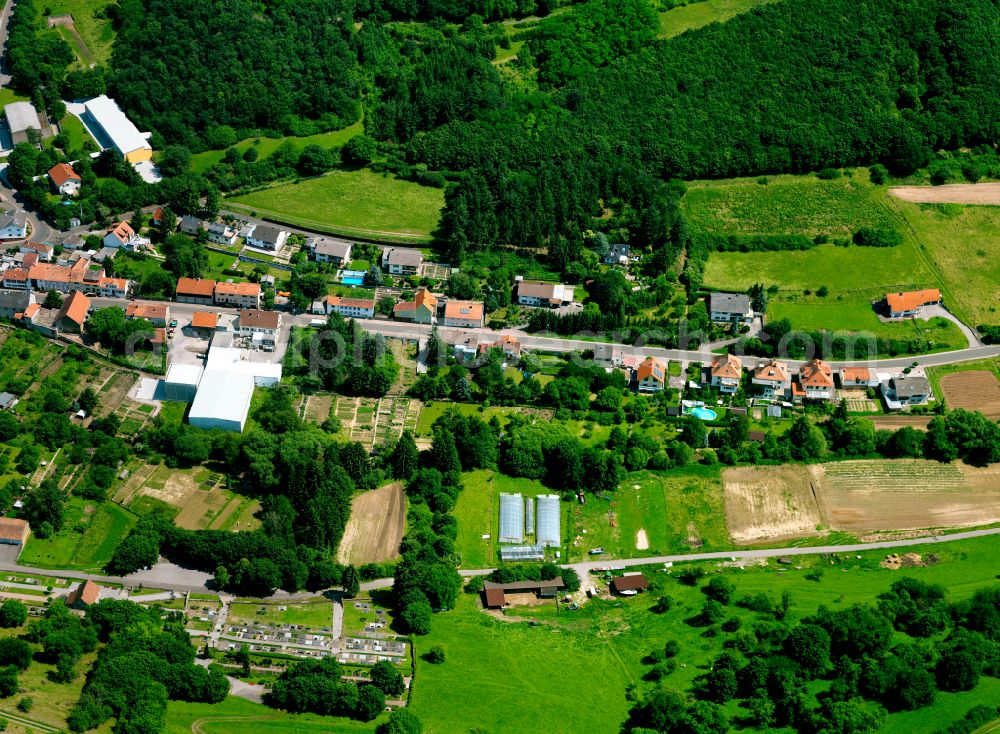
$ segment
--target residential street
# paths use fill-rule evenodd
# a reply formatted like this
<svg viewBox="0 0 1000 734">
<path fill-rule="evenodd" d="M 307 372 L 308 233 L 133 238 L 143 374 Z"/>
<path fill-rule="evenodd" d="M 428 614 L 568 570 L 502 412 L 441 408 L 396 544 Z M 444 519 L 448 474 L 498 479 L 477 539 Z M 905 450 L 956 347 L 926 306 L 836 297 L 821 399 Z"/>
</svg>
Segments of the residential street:
<svg viewBox="0 0 1000 734">
<path fill-rule="evenodd" d="M 884 370 L 902 369 L 917 362 L 924 367 L 935 366 L 1000 356 L 1000 345 L 965 348 L 966 349 L 921 356 L 909 356 L 869 361 L 857 360 L 830 363 L 834 368 L 847 365 L 861 365 Z M 502 335 L 516 336 L 524 348 L 563 353 L 591 349 L 600 342 L 596 339 L 579 339 L 531 335 L 516 329 L 497 331 L 489 329 L 456 329 L 439 327 L 438 331 L 445 340 L 454 335 L 476 333 L 495 339 Z M 371 333 L 380 333 L 386 336 L 420 341 L 429 337 L 431 326 L 376 319 L 356 321 L 360 327 Z M 695 350 L 677 350 L 621 344 L 616 344 L 628 354 L 658 357 L 664 359 L 685 362 L 697 361 L 708 363 L 717 355 L 711 351 Z M 189 319 L 194 312 L 207 310 L 220 313 L 237 313 L 239 309 L 169 302 L 173 318 Z M 284 329 L 290 325 L 307 326 L 317 317 L 309 314 L 290 316 L 286 313 L 283 317 Z M 93 298 L 94 307 L 123 306 L 125 302 L 118 299 Z M 766 359 L 748 356 L 743 358 L 746 366 L 750 369 Z M 155 301 L 140 301 L 146 303 L 162 303 Z"/>
</svg>

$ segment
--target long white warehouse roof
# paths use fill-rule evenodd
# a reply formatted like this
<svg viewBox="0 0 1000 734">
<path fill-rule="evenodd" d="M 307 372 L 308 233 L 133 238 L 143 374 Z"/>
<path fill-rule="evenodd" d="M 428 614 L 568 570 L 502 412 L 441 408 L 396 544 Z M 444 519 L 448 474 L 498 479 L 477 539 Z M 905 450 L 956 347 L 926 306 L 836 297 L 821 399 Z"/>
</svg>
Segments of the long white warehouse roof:
<svg viewBox="0 0 1000 734">
<path fill-rule="evenodd" d="M 202 376 L 198 391 L 189 412 L 189 422 L 193 424 L 200 421 L 211 422 L 222 422 L 239 425 L 241 429 L 245 424 L 249 411 L 254 389 L 254 381 L 252 375 L 207 369 Z"/>
<path fill-rule="evenodd" d="M 253 377 L 258 385 L 267 386 L 281 380 L 282 374 L 282 364 L 251 361 L 244 358 L 244 351 L 236 348 L 220 347 L 212 346 L 209 351 L 206 363 L 206 370 L 216 370 L 249 375 Z"/>
<path fill-rule="evenodd" d="M 85 103 L 86 111 L 101 128 L 122 155 L 142 148 L 151 149 L 150 144 L 142 134 L 118 106 L 116 102 L 105 95 L 100 95 Z"/>
<path fill-rule="evenodd" d="M 194 365 L 178 363 L 173 363 L 168 369 L 165 380 L 167 383 L 189 385 L 196 387 L 199 383 L 204 369 L 198 365 Z"/>
<path fill-rule="evenodd" d="M 4 109 L 5 115 L 12 133 L 22 132 L 30 128 L 40 130 L 41 128 L 37 112 L 31 103 L 23 101 L 7 104 Z"/>
</svg>

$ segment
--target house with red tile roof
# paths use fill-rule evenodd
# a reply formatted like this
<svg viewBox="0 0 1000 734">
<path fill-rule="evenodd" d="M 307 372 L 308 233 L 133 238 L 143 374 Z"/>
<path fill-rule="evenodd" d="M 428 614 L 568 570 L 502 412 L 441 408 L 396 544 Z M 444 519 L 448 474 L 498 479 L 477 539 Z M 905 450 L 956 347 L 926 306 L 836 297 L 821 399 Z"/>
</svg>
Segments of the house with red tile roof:
<svg viewBox="0 0 1000 734">
<path fill-rule="evenodd" d="M 711 379 L 710 384 L 724 394 L 732 394 L 738 391 L 742 377 L 743 367 L 742 360 L 734 354 L 724 354 L 714 358 L 710 370 Z"/>
<path fill-rule="evenodd" d="M 483 302 L 450 300 L 445 304 L 444 315 L 444 326 L 456 328 L 483 328 L 485 321 L 485 311 Z"/>
<path fill-rule="evenodd" d="M 762 397 L 786 400 L 790 397 L 792 382 L 786 363 L 778 360 L 772 360 L 758 366 L 753 373 L 751 383 Z"/>
<path fill-rule="evenodd" d="M 46 172 L 53 187 L 57 193 L 68 196 L 76 196 L 79 192 L 82 183 L 82 179 L 78 173 L 68 163 L 58 163 Z"/>
<path fill-rule="evenodd" d="M 817 400 L 832 400 L 835 395 L 835 389 L 832 369 L 830 365 L 819 359 L 815 359 L 800 367 L 798 378 L 798 384 L 799 390 L 793 392 L 793 396 L 798 400 L 804 399 Z"/>
<path fill-rule="evenodd" d="M 930 305 L 936 305 L 941 303 L 941 294 L 939 289 L 927 289 L 918 291 L 890 293 L 886 295 L 885 299 L 890 318 L 902 318 L 913 317 L 919 314 L 924 307 Z"/>
<path fill-rule="evenodd" d="M 178 281 L 175 293 L 176 300 L 180 303 L 191 303 L 203 305 L 214 305 L 214 292 L 217 284 L 215 280 L 203 279 L 196 279 L 181 277 Z"/>
<path fill-rule="evenodd" d="M 640 392 L 657 392 L 661 391 L 665 388 L 666 380 L 666 367 L 663 362 L 653 357 L 647 357 L 638 367 L 636 371 L 637 389 Z"/>
<path fill-rule="evenodd" d="M 87 319 L 91 304 L 91 300 L 80 291 L 74 291 L 65 300 L 56 319 L 57 328 L 62 332 L 79 334 L 83 332 L 84 325 Z"/>
<path fill-rule="evenodd" d="M 427 288 L 421 288 L 416 293 L 413 301 L 407 302 L 400 302 L 395 305 L 393 311 L 394 319 L 423 324 L 435 324 L 437 316 L 438 303 L 436 298 Z"/>
</svg>

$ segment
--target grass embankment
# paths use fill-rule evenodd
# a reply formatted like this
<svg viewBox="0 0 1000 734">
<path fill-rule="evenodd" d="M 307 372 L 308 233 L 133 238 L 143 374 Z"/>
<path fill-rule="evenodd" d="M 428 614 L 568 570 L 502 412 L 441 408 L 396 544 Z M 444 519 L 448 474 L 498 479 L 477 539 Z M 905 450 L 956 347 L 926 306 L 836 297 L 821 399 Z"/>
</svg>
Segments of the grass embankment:
<svg viewBox="0 0 1000 734">
<path fill-rule="evenodd" d="M 416 640 L 417 684 L 411 704 L 429 734 L 459 731 L 473 721 L 485 731 L 536 732 L 541 721 L 551 732 L 615 731 L 627 715 L 628 704 L 622 693 L 629 682 L 645 687 L 641 680 L 649 669 L 642 658 L 672 638 L 680 644 L 679 666 L 665 682 L 671 689 L 686 690 L 722 650 L 727 635 L 704 637 L 704 629 L 686 622 L 698 612 L 705 598 L 700 588 L 683 586 L 664 573 L 648 573 L 654 588 L 634 599 L 588 602 L 578 611 L 557 610 L 553 604 L 513 609 L 511 614 L 543 623 L 535 628 L 522 622 L 498 621 L 480 612 L 474 598 L 464 594 L 456 610 L 436 616 L 431 634 Z M 946 586 L 950 602 L 968 598 L 977 589 L 995 582 L 1000 569 L 1000 538 L 992 537 L 907 548 L 927 559 L 936 556 L 934 565 L 893 571 L 879 567 L 885 551 L 842 556 L 840 565 L 818 556 L 796 557 L 797 567 L 781 567 L 772 561 L 768 566 L 726 570 L 738 597 L 765 591 L 777 599 L 786 590 L 793 596 L 789 619 L 793 622 L 814 613 L 821 603 L 833 609 L 856 603 L 869 603 L 904 575 Z M 882 730 L 885 734 L 942 729 L 977 703 L 995 703 L 1000 693 L 1000 680 L 983 677 L 975 690 L 956 694 L 938 693 L 934 707 L 890 715 Z M 420 657 L 436 644 L 445 647 L 447 660 L 441 665 L 428 664 Z M 758 616 L 733 605 L 726 610 L 747 629 Z M 673 598 L 672 610 L 662 615 L 649 611 L 658 596 L 665 593 Z M 731 722 L 746 714 L 732 702 L 727 709 Z M 807 581 L 804 576 L 818 567 L 826 568 L 819 581 Z"/>
<path fill-rule="evenodd" d="M 195 731 L 204 734 L 245 734 L 250 731 L 256 734 L 348 734 L 370 733 L 374 731 L 376 722 L 362 723 L 307 714 L 292 715 L 242 699 L 230 696 L 219 704 L 190 703 L 175 701 L 168 702 L 166 724 L 163 734 L 190 734 Z"/>
<path fill-rule="evenodd" d="M 299 150 L 309 145 L 318 145 L 325 148 L 329 148 L 341 146 L 351 138 L 363 132 L 363 123 L 359 121 L 343 129 L 301 137 L 289 136 L 276 138 L 262 137 L 247 138 L 238 142 L 233 146 L 243 153 L 251 147 L 256 148 L 259 158 L 264 158 L 270 155 L 288 140 Z M 196 154 L 192 158 L 192 169 L 200 174 L 224 159 L 225 150 L 211 150 Z"/>
<path fill-rule="evenodd" d="M 669 38 L 689 30 L 696 29 L 714 22 L 725 22 L 735 16 L 751 10 L 756 7 L 778 1 L 779 0 L 707 0 L 701 1 L 695 0 L 689 4 L 659 13 L 660 27 L 660 37 Z"/>
<path fill-rule="evenodd" d="M 293 225 L 328 233 L 407 242 L 428 242 L 437 225 L 444 202 L 443 190 L 426 186 L 361 169 L 353 171 L 335 171 L 322 176 L 226 199 L 224 207 Z"/>
</svg>

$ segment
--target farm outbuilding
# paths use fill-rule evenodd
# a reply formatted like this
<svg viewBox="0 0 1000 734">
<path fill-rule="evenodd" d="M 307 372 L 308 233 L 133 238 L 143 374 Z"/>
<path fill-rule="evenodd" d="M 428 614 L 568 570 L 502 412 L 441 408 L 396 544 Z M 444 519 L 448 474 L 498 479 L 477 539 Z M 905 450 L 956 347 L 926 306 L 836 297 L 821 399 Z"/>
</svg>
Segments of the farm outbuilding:
<svg viewBox="0 0 1000 734">
<path fill-rule="evenodd" d="M 560 498 L 556 495 L 541 495 L 536 498 L 537 506 L 537 532 L 536 539 L 538 544 L 542 546 L 559 546 L 561 542 L 560 521 Z"/>
<path fill-rule="evenodd" d="M 521 543 L 524 539 L 524 504 L 522 494 L 514 494 L 500 493 L 500 523 L 499 542 L 504 543 Z"/>
<path fill-rule="evenodd" d="M 10 518 L 0 518 L 0 544 L 7 545 L 14 545 L 19 546 L 18 555 L 26 542 L 30 534 L 30 527 L 28 522 L 22 519 Z"/>
<path fill-rule="evenodd" d="M 623 594 L 629 592 L 633 593 L 644 590 L 649 588 L 649 582 L 642 573 L 630 573 L 623 576 L 614 578 L 611 583 L 611 590 L 616 594 Z"/>
<path fill-rule="evenodd" d="M 534 581 L 526 580 L 504 583 L 485 582 L 483 592 L 483 603 L 485 608 L 501 608 L 507 604 L 506 594 L 515 594 L 534 593 L 540 598 L 556 598 L 558 591 L 564 587 L 561 576 L 548 580 Z"/>
</svg>

